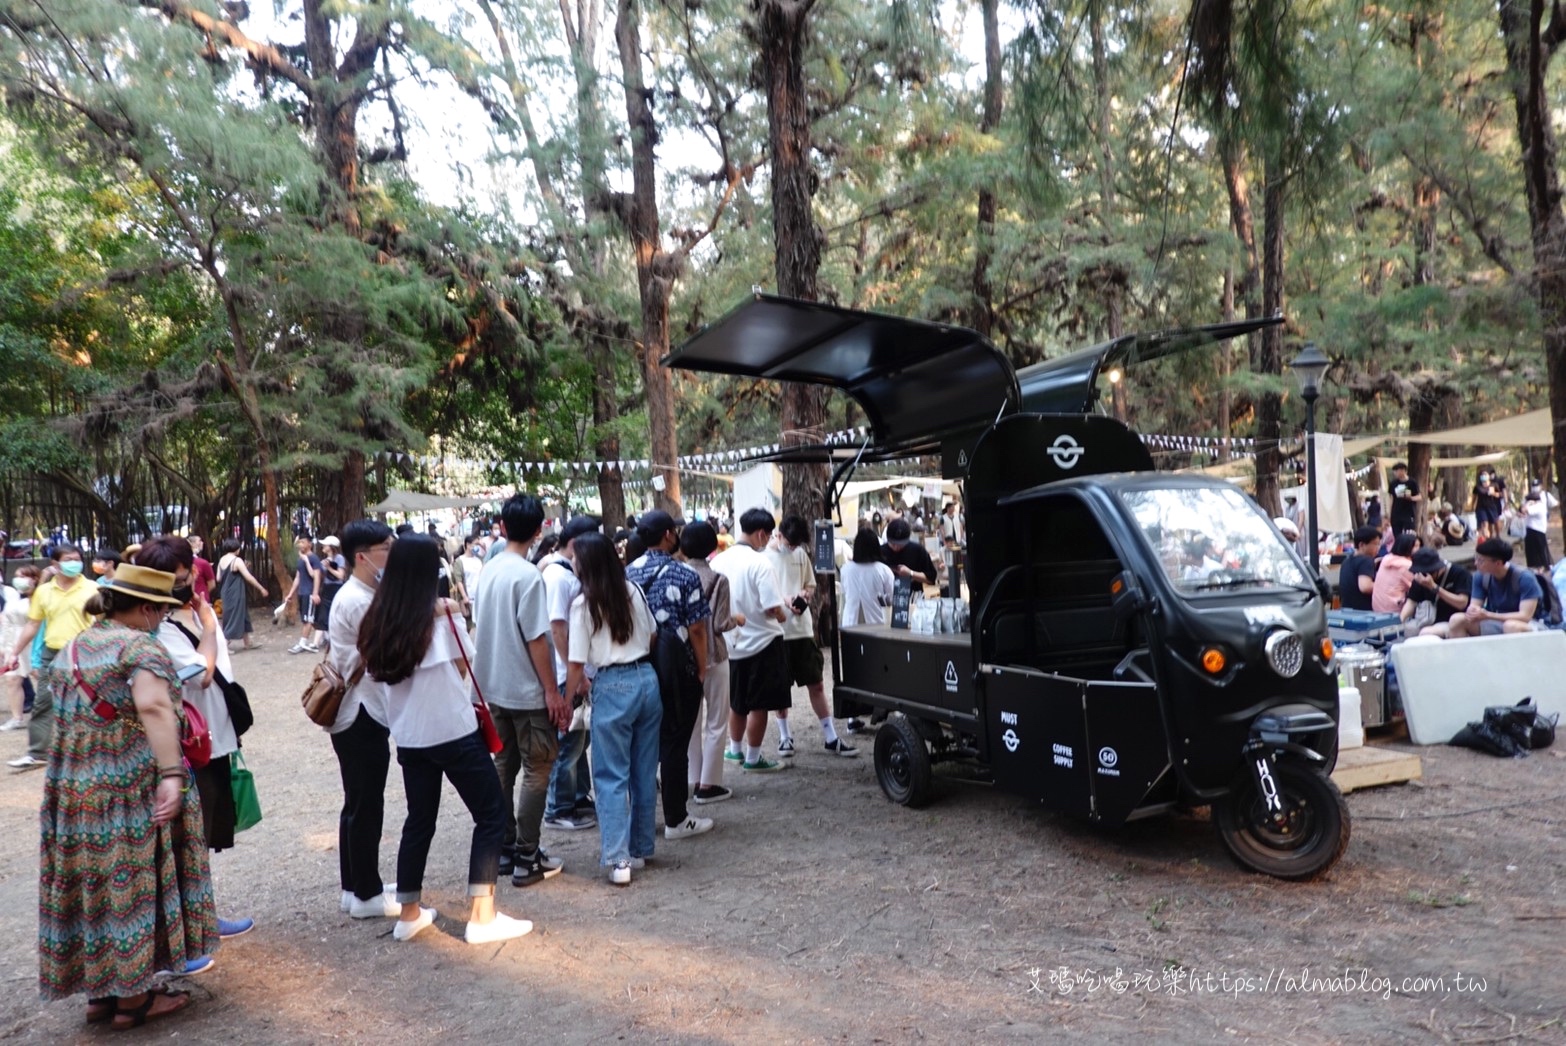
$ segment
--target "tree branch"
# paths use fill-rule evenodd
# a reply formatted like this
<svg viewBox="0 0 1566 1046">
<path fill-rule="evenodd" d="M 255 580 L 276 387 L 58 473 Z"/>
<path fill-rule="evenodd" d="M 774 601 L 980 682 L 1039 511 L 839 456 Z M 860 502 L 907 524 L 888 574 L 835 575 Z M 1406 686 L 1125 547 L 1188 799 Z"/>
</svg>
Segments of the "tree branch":
<svg viewBox="0 0 1566 1046">
<path fill-rule="evenodd" d="M 309 77 L 295 65 L 274 45 L 254 40 L 232 23 L 217 19 L 181 0 L 140 0 L 143 7 L 159 11 L 172 21 L 187 23 L 210 38 L 217 37 L 227 45 L 244 52 L 254 67 L 267 71 L 292 83 L 307 95 L 312 94 L 312 85 Z"/>
</svg>

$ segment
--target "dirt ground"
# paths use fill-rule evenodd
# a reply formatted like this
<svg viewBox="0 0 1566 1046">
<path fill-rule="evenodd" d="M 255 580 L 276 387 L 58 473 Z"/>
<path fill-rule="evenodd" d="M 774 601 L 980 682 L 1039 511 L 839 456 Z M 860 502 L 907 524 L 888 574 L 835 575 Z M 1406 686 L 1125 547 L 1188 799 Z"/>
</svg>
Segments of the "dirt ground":
<svg viewBox="0 0 1566 1046">
<path fill-rule="evenodd" d="M 448 787 L 425 897 L 442 911 L 436 931 L 399 945 L 388 921 L 354 921 L 339 913 L 335 847 L 339 786 L 329 742 L 296 705 L 310 661 L 283 653 L 293 635 L 262 625 L 270 644 L 234 661 L 258 714 L 245 748 L 266 818 L 213 863 L 220 912 L 255 917 L 258 930 L 223 946 L 213 971 L 183 982 L 197 997 L 191 1011 L 131 1035 L 242 1043 L 599 1041 L 778 1042 L 1038 1041 L 1049 1035 L 1104 1041 L 1460 1042 L 1566 1041 L 1566 995 L 1560 990 L 1566 935 L 1566 750 L 1509 762 L 1454 748 L 1423 748 L 1425 782 L 1352 793 L 1353 838 L 1345 858 L 1324 882 L 1291 885 L 1242 871 L 1229 861 L 1205 818 L 1160 818 L 1104 833 L 985 787 L 943 778 L 928 809 L 895 808 L 879 794 L 866 741 L 858 760 L 827 757 L 801 692 L 795 691 L 801 753 L 792 772 L 756 778 L 730 773 L 735 799 L 700 809 L 719 823 L 710 835 L 658 846 L 656 860 L 627 889 L 610 886 L 597 870 L 597 832 L 546 832 L 546 846 L 566 861 L 564 875 L 523 891 L 501 884 L 500 909 L 538 924 L 529 938 L 476 949 L 461 940 L 469 820 Z M 41 1005 L 36 994 L 36 810 L 41 774 L 0 774 L 0 832 L 13 841 L 0 857 L 0 1038 L 28 1042 L 105 1041 L 117 1034 L 84 1025 L 80 1002 Z M 404 804 L 394 761 L 381 865 L 390 879 Z M 0 755 L 21 752 L 25 737 L 0 734 Z"/>
</svg>

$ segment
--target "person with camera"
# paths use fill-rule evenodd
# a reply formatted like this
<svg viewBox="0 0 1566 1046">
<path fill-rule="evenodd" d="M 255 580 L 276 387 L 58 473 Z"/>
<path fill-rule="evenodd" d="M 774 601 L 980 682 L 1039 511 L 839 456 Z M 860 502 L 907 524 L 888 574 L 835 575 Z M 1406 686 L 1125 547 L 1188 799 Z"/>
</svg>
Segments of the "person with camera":
<svg viewBox="0 0 1566 1046">
<path fill-rule="evenodd" d="M 1471 600 L 1472 576 L 1463 566 L 1447 563 L 1434 548 L 1423 548 L 1412 554 L 1410 571 L 1411 581 L 1408 595 L 1401 609 L 1402 620 L 1411 623 L 1407 630 L 1408 637 L 1419 635 L 1446 638 L 1449 633 L 1449 623 L 1452 617 L 1467 610 Z"/>
</svg>

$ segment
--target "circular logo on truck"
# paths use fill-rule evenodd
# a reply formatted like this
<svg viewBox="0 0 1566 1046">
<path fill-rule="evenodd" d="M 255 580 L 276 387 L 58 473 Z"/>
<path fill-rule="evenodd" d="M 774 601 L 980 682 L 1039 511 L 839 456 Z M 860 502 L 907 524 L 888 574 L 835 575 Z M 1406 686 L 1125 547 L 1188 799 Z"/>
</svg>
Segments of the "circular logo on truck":
<svg viewBox="0 0 1566 1046">
<path fill-rule="evenodd" d="M 1098 751 L 1099 764 L 1107 768 L 1112 768 L 1116 766 L 1118 762 L 1118 754 L 1114 748 L 1105 746 Z"/>
<path fill-rule="evenodd" d="M 1085 452 L 1083 447 L 1069 434 L 1061 433 L 1047 449 L 1047 453 L 1058 467 L 1064 470 L 1069 470 L 1077 464 Z"/>
</svg>

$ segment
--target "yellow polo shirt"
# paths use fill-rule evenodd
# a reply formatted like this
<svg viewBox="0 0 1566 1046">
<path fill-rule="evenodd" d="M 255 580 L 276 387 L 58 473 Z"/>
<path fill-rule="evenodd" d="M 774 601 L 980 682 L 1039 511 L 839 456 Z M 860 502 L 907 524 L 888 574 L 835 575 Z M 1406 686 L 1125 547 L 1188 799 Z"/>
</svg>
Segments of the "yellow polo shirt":
<svg viewBox="0 0 1566 1046">
<path fill-rule="evenodd" d="M 83 576 L 67 590 L 61 589 L 54 578 L 37 589 L 29 605 L 29 620 L 45 622 L 44 644 L 55 651 L 61 649 L 91 624 L 92 619 L 84 610 L 85 603 L 98 591 L 98 586 Z"/>
</svg>

